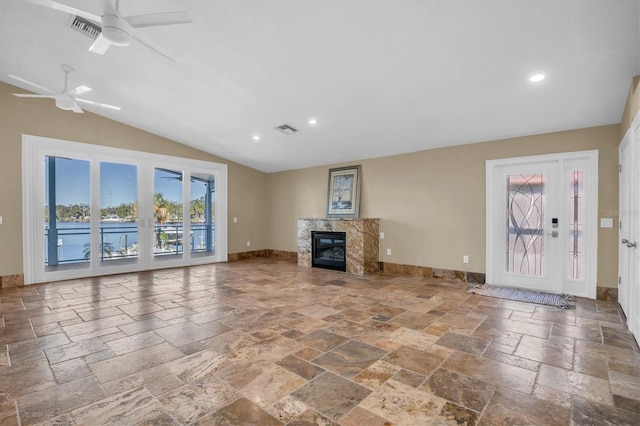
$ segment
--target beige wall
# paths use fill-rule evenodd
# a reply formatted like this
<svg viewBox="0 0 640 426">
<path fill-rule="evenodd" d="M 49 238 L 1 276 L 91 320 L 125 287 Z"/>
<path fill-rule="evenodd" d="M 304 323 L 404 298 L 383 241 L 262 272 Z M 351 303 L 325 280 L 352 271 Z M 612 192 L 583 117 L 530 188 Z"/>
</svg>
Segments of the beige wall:
<svg viewBox="0 0 640 426">
<path fill-rule="evenodd" d="M 140 130 L 90 113 L 76 114 L 56 108 L 50 99 L 20 99 L 10 95 L 24 90 L 0 82 L 0 214 L 3 218 L 3 223 L 0 227 L 0 276 L 22 274 L 22 228 L 21 145 L 22 133 L 135 150 L 223 163 L 228 164 L 228 177 L 229 253 L 269 248 L 264 223 L 263 206 L 267 204 L 265 174 Z M 238 217 L 238 223 L 232 223 L 231 217 Z M 246 240 L 251 240 L 251 247 L 246 246 Z"/>
<path fill-rule="evenodd" d="M 279 250 L 296 251 L 296 217 L 321 217 L 325 215 L 327 191 L 328 168 L 354 164 L 362 164 L 361 217 L 381 218 L 380 230 L 385 233 L 385 239 L 380 241 L 380 260 L 387 262 L 477 272 L 485 272 L 485 161 L 492 159 L 595 149 L 599 151 L 599 217 L 605 216 L 605 212 L 617 210 L 618 202 L 617 177 L 617 147 L 620 139 L 618 124 L 600 127 L 423 151 L 415 153 L 278 173 L 268 174 L 270 197 L 269 234 L 270 248 Z M 599 229 L 598 272 L 598 286 L 617 287 L 617 228 Z M 469 265 L 462 263 L 463 254 L 470 257 Z M 386 256 L 387 247 L 392 249 L 392 256 Z"/>
</svg>

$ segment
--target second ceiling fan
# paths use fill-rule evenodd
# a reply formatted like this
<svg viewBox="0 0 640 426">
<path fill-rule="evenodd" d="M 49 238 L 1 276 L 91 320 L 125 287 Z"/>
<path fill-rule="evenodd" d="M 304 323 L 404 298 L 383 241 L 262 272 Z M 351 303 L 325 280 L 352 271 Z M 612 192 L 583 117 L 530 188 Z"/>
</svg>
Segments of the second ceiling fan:
<svg viewBox="0 0 640 426">
<path fill-rule="evenodd" d="M 105 1 L 105 8 L 101 16 L 93 13 L 51 0 L 29 0 L 30 2 L 59 11 L 78 16 L 93 22 L 100 26 L 101 32 L 88 50 L 94 53 L 104 54 L 111 45 L 118 46 L 128 46 L 133 39 L 171 60 L 174 60 L 167 52 L 139 38 L 135 33 L 135 29 L 149 27 L 190 23 L 194 22 L 186 11 L 167 12 L 138 15 L 125 17 L 120 14 L 119 0 L 115 0 L 115 8 L 110 1 Z"/>
</svg>

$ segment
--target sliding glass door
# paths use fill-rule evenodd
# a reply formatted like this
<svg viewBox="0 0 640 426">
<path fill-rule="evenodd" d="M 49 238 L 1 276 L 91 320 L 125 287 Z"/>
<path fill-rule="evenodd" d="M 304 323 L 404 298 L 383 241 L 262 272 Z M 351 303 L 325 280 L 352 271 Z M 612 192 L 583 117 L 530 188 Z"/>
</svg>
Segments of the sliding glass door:
<svg viewBox="0 0 640 426">
<path fill-rule="evenodd" d="M 184 173 L 180 171 L 154 167 L 154 174 L 153 208 L 154 230 L 153 252 L 155 261 L 179 260 L 183 258 L 185 240 L 184 207 L 184 187 L 183 183 Z"/>
<path fill-rule="evenodd" d="M 215 176 L 210 174 L 196 173 L 191 176 L 190 193 L 190 242 L 191 257 L 205 257 L 215 255 Z"/>
<path fill-rule="evenodd" d="M 44 159 L 43 187 L 44 197 L 43 203 L 40 207 L 43 213 L 43 220 L 42 227 L 44 234 L 44 256 L 42 260 L 45 270 L 51 272 L 63 270 L 89 268 L 91 259 L 91 218 L 90 195 L 90 161 L 82 159 L 51 156 L 47 155 Z"/>
<path fill-rule="evenodd" d="M 23 174 L 25 203 L 25 282 L 29 283 L 194 264 L 226 260 L 226 165 L 135 152 L 35 137 L 24 137 L 25 170 Z"/>
<path fill-rule="evenodd" d="M 129 265 L 138 263 L 138 238 L 139 234 L 138 227 L 138 166 L 134 164 L 128 164 L 109 162 L 99 162 L 99 191 L 100 206 L 98 238 L 98 253 L 101 267 L 111 267 L 117 265 Z"/>
</svg>

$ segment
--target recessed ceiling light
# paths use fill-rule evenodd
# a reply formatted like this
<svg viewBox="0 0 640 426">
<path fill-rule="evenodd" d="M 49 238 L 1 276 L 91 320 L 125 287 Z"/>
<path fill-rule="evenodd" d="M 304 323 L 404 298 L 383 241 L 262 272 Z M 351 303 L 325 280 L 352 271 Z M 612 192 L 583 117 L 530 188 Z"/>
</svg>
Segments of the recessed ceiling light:
<svg viewBox="0 0 640 426">
<path fill-rule="evenodd" d="M 260 136 L 259 135 L 255 135 L 251 138 L 255 141 L 259 141 L 260 140 Z"/>
<path fill-rule="evenodd" d="M 317 119 L 313 118 L 310 118 L 308 122 L 309 125 L 313 126 L 317 124 Z"/>
<path fill-rule="evenodd" d="M 545 79 L 545 75 L 543 74 L 533 74 L 529 79 L 530 82 L 535 82 L 533 83 L 539 82 Z"/>
</svg>

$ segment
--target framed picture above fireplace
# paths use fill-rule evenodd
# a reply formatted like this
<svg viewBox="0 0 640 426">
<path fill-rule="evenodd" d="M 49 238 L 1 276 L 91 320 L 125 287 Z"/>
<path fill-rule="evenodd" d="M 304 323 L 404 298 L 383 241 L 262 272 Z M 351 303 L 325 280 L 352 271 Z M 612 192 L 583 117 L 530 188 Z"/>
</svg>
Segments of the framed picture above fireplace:
<svg viewBox="0 0 640 426">
<path fill-rule="evenodd" d="M 347 167 L 335 168 L 329 170 L 327 217 L 348 218 L 358 218 L 359 212 L 360 190 L 361 165 Z"/>
</svg>

